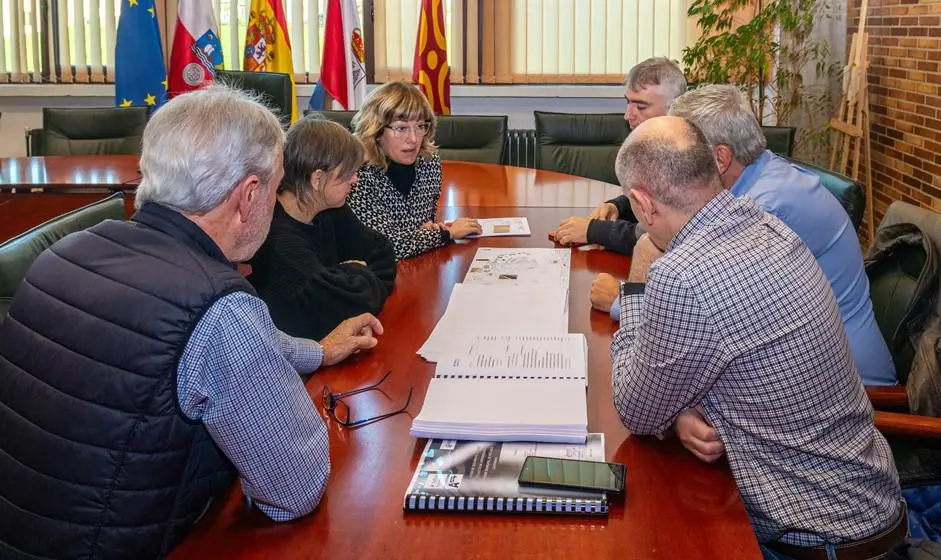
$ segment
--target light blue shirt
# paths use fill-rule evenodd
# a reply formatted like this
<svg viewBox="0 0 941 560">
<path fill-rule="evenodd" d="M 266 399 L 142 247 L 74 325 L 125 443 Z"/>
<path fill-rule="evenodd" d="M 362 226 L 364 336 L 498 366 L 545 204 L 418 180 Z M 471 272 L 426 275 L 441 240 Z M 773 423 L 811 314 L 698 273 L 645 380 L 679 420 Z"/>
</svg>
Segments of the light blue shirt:
<svg viewBox="0 0 941 560">
<path fill-rule="evenodd" d="M 800 168 L 766 150 L 760 157 L 746 168 L 731 189 L 733 196 L 749 196 L 759 207 L 778 218 L 791 228 L 810 249 L 828 280 L 835 294 L 852 354 L 858 370 L 866 385 L 895 385 L 897 379 L 891 355 L 875 321 L 862 254 L 856 234 L 845 210 L 839 202 L 821 183 L 816 175 Z M 615 300 L 610 313 L 616 321 L 620 320 L 619 301 Z"/>
<path fill-rule="evenodd" d="M 177 386 L 180 408 L 187 418 L 203 424 L 216 444 L 232 462 L 238 471 L 244 493 L 261 511 L 276 521 L 287 521 L 309 513 L 317 506 L 326 488 L 330 470 L 329 447 L 326 427 L 298 375 L 309 373 L 320 366 L 323 358 L 322 348 L 314 341 L 291 337 L 276 329 L 263 300 L 243 292 L 236 292 L 218 299 L 198 322 L 182 354 L 177 373 Z"/>
</svg>

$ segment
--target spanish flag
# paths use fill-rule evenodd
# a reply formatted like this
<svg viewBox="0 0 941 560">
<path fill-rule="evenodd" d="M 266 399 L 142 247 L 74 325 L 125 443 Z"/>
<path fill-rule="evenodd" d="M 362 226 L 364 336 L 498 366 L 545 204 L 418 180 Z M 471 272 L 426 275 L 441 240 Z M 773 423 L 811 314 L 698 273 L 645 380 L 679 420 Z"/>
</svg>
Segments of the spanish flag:
<svg viewBox="0 0 941 560">
<path fill-rule="evenodd" d="M 246 36 L 243 70 L 248 71 L 284 73 L 290 75 L 292 87 L 292 109 L 291 122 L 297 120 L 298 114 L 292 57 L 292 52 L 284 10 L 281 0 L 251 0 L 250 13 Z"/>
<path fill-rule="evenodd" d="M 422 5 L 415 51 L 412 79 L 424 92 L 436 114 L 450 114 L 450 74 L 447 58 L 444 14 L 442 0 L 422 0 Z"/>
</svg>

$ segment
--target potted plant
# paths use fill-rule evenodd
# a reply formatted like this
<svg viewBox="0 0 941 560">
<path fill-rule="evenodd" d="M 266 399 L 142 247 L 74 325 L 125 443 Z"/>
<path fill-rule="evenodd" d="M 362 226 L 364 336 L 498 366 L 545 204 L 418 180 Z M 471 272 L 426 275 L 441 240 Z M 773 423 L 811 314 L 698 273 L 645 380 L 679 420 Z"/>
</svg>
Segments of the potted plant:
<svg viewBox="0 0 941 560">
<path fill-rule="evenodd" d="M 830 60 L 830 44 L 814 35 L 814 25 L 830 15 L 836 0 L 692 0 L 687 14 L 698 24 L 701 35 L 695 43 L 683 50 L 683 61 L 689 83 L 731 83 L 739 85 L 749 98 L 753 111 L 760 123 L 797 127 L 795 150 L 804 159 L 822 162 L 829 154 L 829 132 L 827 123 L 834 110 L 840 94 L 839 82 L 843 67 L 842 62 Z"/>
</svg>

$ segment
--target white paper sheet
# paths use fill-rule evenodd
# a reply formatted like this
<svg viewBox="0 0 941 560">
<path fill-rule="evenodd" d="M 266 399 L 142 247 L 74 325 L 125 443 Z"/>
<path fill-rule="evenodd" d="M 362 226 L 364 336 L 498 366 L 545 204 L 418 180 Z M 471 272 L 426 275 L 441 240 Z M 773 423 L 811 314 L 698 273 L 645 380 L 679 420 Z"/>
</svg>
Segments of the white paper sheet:
<svg viewBox="0 0 941 560">
<path fill-rule="evenodd" d="M 571 254 L 570 249 L 530 248 L 479 248 L 464 279 L 464 284 L 480 284 L 528 286 L 546 286 L 557 287 L 567 290 L 569 285 Z"/>
<path fill-rule="evenodd" d="M 447 309 L 418 353 L 429 361 L 437 362 L 441 359 L 463 353 L 477 337 L 488 335 L 562 335 L 568 333 L 567 291 L 556 287 L 535 286 L 524 289 L 514 285 L 465 284 L 454 285 Z"/>
<path fill-rule="evenodd" d="M 482 229 L 482 233 L 469 235 L 468 237 L 489 237 L 512 236 L 529 236 L 531 233 L 527 217 L 509 217 L 507 218 L 482 218 L 477 220 Z"/>
</svg>

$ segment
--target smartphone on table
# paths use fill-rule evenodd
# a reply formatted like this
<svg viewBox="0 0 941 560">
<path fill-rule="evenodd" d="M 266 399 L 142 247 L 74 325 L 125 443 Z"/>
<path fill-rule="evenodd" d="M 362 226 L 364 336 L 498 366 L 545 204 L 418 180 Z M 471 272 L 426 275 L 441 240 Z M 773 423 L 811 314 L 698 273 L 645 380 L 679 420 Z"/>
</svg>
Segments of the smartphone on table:
<svg viewBox="0 0 941 560">
<path fill-rule="evenodd" d="M 519 485 L 524 486 L 603 492 L 614 494 L 624 494 L 626 467 L 622 464 L 533 456 L 528 456 L 525 460 L 518 479 Z"/>
</svg>

